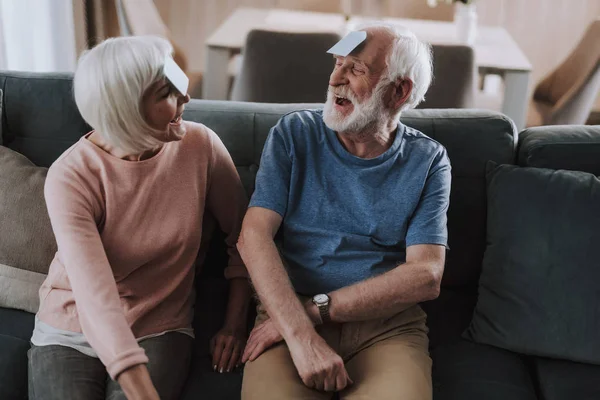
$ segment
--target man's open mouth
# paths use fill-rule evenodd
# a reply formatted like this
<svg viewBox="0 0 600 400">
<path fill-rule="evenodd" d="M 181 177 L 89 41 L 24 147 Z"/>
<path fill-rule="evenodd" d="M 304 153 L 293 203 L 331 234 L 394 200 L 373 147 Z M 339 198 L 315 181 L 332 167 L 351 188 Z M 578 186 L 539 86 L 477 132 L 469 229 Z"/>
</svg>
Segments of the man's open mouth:
<svg viewBox="0 0 600 400">
<path fill-rule="evenodd" d="M 335 102 L 337 105 L 344 106 L 352 103 L 349 99 L 339 96 L 336 95 L 335 98 Z"/>
</svg>

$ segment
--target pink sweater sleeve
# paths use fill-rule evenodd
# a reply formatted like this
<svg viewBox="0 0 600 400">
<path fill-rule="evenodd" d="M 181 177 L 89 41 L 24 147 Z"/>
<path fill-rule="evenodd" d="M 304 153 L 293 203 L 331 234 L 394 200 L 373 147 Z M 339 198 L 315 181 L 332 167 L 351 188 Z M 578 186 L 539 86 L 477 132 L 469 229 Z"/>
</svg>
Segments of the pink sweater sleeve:
<svg viewBox="0 0 600 400">
<path fill-rule="evenodd" d="M 248 277 L 248 273 L 237 250 L 236 244 L 238 240 L 242 222 L 248 203 L 247 196 L 233 161 L 225 146 L 214 132 L 210 131 L 212 146 L 212 157 L 209 186 L 207 196 L 207 205 L 210 211 L 214 216 L 221 229 L 226 235 L 226 243 L 228 250 L 229 262 L 224 274 L 227 279 Z"/>
<path fill-rule="evenodd" d="M 110 376 L 114 379 L 124 370 L 133 366 L 149 362 L 145 352 L 138 344 L 131 330 L 123 312 L 114 277 L 101 240 L 94 216 L 101 212 L 90 194 L 79 181 L 77 175 L 68 169 L 57 166 L 49 170 L 45 186 L 45 196 L 50 219 L 57 242 L 61 261 L 65 267 L 75 301 L 81 327 L 84 335 L 105 366 Z"/>
</svg>

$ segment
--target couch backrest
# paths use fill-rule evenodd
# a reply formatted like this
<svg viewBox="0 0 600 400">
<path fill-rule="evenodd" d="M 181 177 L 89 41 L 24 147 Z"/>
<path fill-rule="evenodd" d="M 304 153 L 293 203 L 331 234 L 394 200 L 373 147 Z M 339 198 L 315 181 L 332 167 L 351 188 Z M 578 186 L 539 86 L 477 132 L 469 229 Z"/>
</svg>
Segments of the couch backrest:
<svg viewBox="0 0 600 400">
<path fill-rule="evenodd" d="M 451 160 L 453 179 L 449 217 L 449 250 L 443 286 L 477 286 L 486 240 L 486 194 L 485 173 L 486 161 L 492 160 L 498 163 L 514 163 L 517 136 L 512 122 L 501 114 L 474 110 L 412 110 L 403 114 L 402 121 L 443 144 L 447 149 Z M 2 119 L 2 144 L 20 152 L 40 166 L 49 166 L 60 154 L 90 129 L 79 114 L 73 100 L 71 76 L 67 75 L 18 73 L 0 72 L 0 89 L 4 90 L 4 113 Z M 184 118 L 204 123 L 219 135 L 230 152 L 248 192 L 252 192 L 263 145 L 270 129 L 282 114 L 296 109 L 320 107 L 315 105 L 288 104 L 284 105 L 192 100 L 187 106 Z M 216 254 L 223 255 L 222 249 L 213 249 Z"/>
<path fill-rule="evenodd" d="M 527 129 L 521 133 L 518 151 L 518 162 L 520 166 L 555 169 L 564 169 L 588 172 L 600 177 L 600 125 L 590 126 L 580 126 L 565 125 L 561 126 L 546 126 Z"/>
</svg>

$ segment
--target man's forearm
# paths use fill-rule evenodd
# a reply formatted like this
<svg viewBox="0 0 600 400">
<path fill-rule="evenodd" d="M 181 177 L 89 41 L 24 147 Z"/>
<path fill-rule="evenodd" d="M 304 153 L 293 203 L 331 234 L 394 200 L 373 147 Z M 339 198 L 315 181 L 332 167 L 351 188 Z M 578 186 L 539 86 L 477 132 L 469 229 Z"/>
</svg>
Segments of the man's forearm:
<svg viewBox="0 0 600 400">
<path fill-rule="evenodd" d="M 304 332 L 315 329 L 304 308 L 297 296 L 293 288 L 283 265 L 275 243 L 271 238 L 257 234 L 249 234 L 241 236 L 238 248 L 248 270 L 257 293 L 269 316 L 273 320 L 284 339 L 288 341 Z"/>
<path fill-rule="evenodd" d="M 335 291 L 329 294 L 331 299 L 330 310 L 330 316 L 333 322 L 347 322 L 389 317 L 418 303 L 436 298 L 439 292 L 439 277 L 432 273 L 434 269 L 425 263 L 415 262 L 407 262 L 381 275 Z"/>
</svg>

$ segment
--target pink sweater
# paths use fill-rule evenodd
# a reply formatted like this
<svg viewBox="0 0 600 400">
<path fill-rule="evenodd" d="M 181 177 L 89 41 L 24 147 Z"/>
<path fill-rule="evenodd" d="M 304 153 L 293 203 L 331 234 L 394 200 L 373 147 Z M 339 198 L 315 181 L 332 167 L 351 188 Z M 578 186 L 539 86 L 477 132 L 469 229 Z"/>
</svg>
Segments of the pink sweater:
<svg viewBox="0 0 600 400">
<path fill-rule="evenodd" d="M 230 260 L 225 272 L 227 278 L 246 277 L 247 273 L 235 247 L 247 203 L 247 199 L 231 157 L 217 135 L 205 126 L 185 121 L 187 133 L 182 141 L 168 143 L 152 158 L 136 162 L 119 159 L 102 150 L 84 137 L 64 153 L 49 169 L 45 189 L 46 203 L 59 248 L 40 291 L 39 319 L 49 325 L 59 329 L 83 333 L 113 379 L 123 370 L 149 360 L 135 338 L 171 330 L 191 327 L 193 299 L 194 265 L 200 246 L 204 211 L 210 212 L 227 235 Z"/>
</svg>

